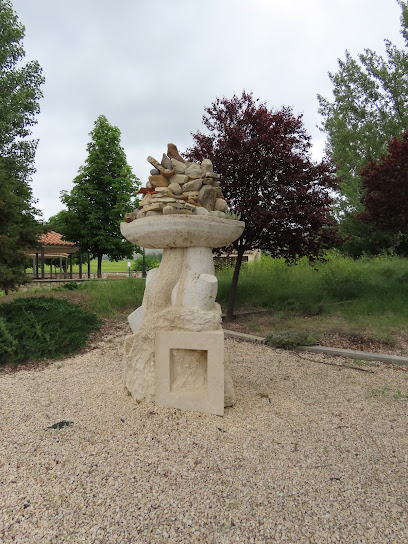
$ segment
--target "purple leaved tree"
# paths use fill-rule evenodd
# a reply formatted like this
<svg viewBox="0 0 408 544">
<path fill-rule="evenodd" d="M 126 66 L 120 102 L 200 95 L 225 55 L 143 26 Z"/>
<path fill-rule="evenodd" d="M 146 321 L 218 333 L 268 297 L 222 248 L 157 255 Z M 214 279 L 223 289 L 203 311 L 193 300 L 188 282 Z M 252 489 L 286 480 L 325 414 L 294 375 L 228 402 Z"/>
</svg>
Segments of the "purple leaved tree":
<svg viewBox="0 0 408 544">
<path fill-rule="evenodd" d="M 355 216 L 374 229 L 379 229 L 389 235 L 391 250 L 399 252 L 403 246 L 406 252 L 408 233 L 408 131 L 406 131 L 401 139 L 395 137 L 388 142 L 387 152 L 378 160 L 371 160 L 360 172 L 362 183 L 364 211 Z"/>
<path fill-rule="evenodd" d="M 244 91 L 241 97 L 235 95 L 230 99 L 217 99 L 205 111 L 203 121 L 207 133 L 198 132 L 193 135 L 194 146 L 186 150 L 185 156 L 191 160 L 200 161 L 206 157 L 211 159 L 215 170 L 222 175 L 222 190 L 231 210 L 240 214 L 246 225 L 243 235 L 231 246 L 238 252 L 228 301 L 227 320 L 233 319 L 235 297 L 244 251 L 255 249 L 266 251 L 276 257 L 281 256 L 292 262 L 305 255 L 314 260 L 322 256 L 324 251 L 337 243 L 337 230 L 335 221 L 330 217 L 331 198 L 330 190 L 335 184 L 328 165 L 324 163 L 316 164 L 310 158 L 310 139 L 303 126 L 301 116 L 295 116 L 288 106 L 276 111 L 269 110 L 264 103 L 253 98 L 252 94 Z"/>
</svg>

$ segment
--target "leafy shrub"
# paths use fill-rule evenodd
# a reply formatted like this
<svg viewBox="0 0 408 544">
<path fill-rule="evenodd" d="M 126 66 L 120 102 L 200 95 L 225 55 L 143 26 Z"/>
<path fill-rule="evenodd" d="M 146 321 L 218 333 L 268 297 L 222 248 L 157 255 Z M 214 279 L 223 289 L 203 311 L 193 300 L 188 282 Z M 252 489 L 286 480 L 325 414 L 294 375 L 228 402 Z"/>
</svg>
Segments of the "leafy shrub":
<svg viewBox="0 0 408 544">
<path fill-rule="evenodd" d="M 78 290 L 84 287 L 80 284 L 76 282 L 68 282 L 64 284 L 63 284 L 57 288 L 56 289 L 56 290 L 61 291 L 67 290 L 70 291 Z"/>
<path fill-rule="evenodd" d="M 80 347 L 84 346 L 91 331 L 98 329 L 101 323 L 97 316 L 64 299 L 44 297 L 38 297 L 20 298 L 7 303 L 0 304 L 0 364 L 11 363 L 17 364 L 28 360 L 51 359 L 60 357 L 74 352 Z"/>
<path fill-rule="evenodd" d="M 303 331 L 292 330 L 288 330 L 268 335 L 266 339 L 266 343 L 271 346 L 284 349 L 288 349 L 292 348 L 296 346 L 305 345 L 312 345 L 316 344 L 316 339 L 307 333 Z"/>
<path fill-rule="evenodd" d="M 150 255 L 145 255 L 145 263 L 146 271 L 148 271 L 154 268 L 159 267 L 161 261 L 162 255 L 160 254 L 154 254 Z M 143 256 L 139 256 L 133 263 L 132 269 L 136 271 L 142 271 L 143 265 Z"/>
</svg>

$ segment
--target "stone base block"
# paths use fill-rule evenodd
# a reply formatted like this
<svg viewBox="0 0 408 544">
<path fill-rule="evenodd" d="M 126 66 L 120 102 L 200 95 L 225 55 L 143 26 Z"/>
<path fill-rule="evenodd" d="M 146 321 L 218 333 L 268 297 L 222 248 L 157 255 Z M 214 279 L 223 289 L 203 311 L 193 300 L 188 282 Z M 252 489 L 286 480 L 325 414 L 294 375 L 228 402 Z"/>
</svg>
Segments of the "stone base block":
<svg viewBox="0 0 408 544">
<path fill-rule="evenodd" d="M 198 332 L 162 331 L 156 333 L 155 366 L 155 400 L 157 404 L 167 407 L 193 411 L 206 412 L 222 416 L 224 412 L 224 334 L 222 330 Z"/>
</svg>

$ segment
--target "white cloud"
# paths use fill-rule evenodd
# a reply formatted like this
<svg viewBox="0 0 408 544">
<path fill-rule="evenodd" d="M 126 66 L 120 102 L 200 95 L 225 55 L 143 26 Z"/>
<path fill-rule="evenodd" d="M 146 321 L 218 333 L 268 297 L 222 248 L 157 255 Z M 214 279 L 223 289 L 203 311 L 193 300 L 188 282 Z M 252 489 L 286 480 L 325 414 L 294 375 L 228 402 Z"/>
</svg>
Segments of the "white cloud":
<svg viewBox="0 0 408 544">
<path fill-rule="evenodd" d="M 103 114 L 122 131 L 122 142 L 135 174 L 145 182 L 150 168 L 145 159 L 149 155 L 160 157 L 171 140 L 182 150 L 192 144 L 190 134 L 200 128 L 204 109 L 218 96 L 229 96 L 250 89 L 273 109 L 288 104 L 298 113 L 303 113 L 305 126 L 314 140 L 313 156 L 321 158 L 325 137 L 315 127 L 320 123 L 316 93 L 330 96 L 331 86 L 326 72 L 336 70 L 337 58 L 343 56 L 346 48 L 355 54 L 367 47 L 382 52 L 384 38 L 389 37 L 399 43 L 399 6 L 394 0 L 292 0 L 285 2 L 273 0 L 209 0 L 205 3 L 193 0 L 135 2 L 131 0 L 73 0 L 63 3 L 52 0 L 14 0 L 13 4 L 21 22 L 26 26 L 26 59 L 38 58 L 47 79 L 35 136 L 40 138 L 33 189 L 46 218 L 60 211 L 59 191 L 72 188 L 72 182 L 85 158 L 89 134 L 98 115 Z"/>
</svg>

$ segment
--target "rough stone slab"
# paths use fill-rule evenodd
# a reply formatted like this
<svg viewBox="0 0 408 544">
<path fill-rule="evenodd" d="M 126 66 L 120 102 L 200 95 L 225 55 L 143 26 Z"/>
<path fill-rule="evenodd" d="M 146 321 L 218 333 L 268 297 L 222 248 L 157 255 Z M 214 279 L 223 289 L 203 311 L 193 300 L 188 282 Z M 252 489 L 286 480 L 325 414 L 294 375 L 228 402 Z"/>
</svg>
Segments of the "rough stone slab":
<svg viewBox="0 0 408 544">
<path fill-rule="evenodd" d="M 217 331 L 190 332 L 174 331 L 161 331 L 156 334 L 156 367 L 155 400 L 159 405 L 171 408 L 209 413 L 222 416 L 224 412 L 224 339 L 223 330 Z"/>
<path fill-rule="evenodd" d="M 171 143 L 169 143 L 168 146 L 167 154 L 170 159 L 174 159 L 173 158 L 182 163 L 184 163 L 185 162 L 183 158 L 180 156 L 177 148 L 175 144 Z"/>
<path fill-rule="evenodd" d="M 225 330 L 224 328 L 224 333 L 225 337 L 229 337 L 233 338 L 250 342 L 258 343 L 263 344 L 267 341 L 266 340 L 265 338 L 248 334 L 242 333 L 235 331 Z"/>
<path fill-rule="evenodd" d="M 306 351 L 314 353 L 323 353 L 328 355 L 339 356 L 346 358 L 349 358 L 363 360 L 376 361 L 394 364 L 404 366 L 408 366 L 408 357 L 397 356 L 378 353 L 366 352 L 348 349 L 334 348 L 323 346 L 299 346 L 295 348 L 298 351 Z"/>
</svg>

